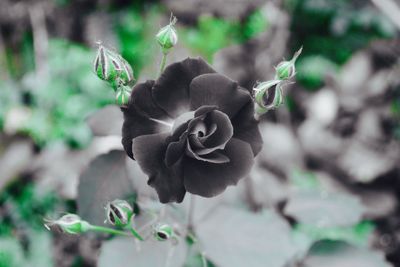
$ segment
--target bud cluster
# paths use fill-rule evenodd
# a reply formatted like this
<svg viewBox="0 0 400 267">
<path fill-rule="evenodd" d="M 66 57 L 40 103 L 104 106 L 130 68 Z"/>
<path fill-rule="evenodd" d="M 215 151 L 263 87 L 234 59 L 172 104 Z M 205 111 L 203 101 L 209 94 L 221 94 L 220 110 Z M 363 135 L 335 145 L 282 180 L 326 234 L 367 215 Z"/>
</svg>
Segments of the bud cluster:
<svg viewBox="0 0 400 267">
<path fill-rule="evenodd" d="M 133 69 L 127 61 L 119 54 L 105 47 L 99 42 L 98 45 L 98 50 L 93 65 L 93 70 L 100 79 L 109 83 L 114 90 L 116 95 L 115 96 L 116 104 L 120 106 L 126 106 L 129 102 L 130 94 L 131 96 L 132 87 L 135 81 Z M 160 29 L 155 37 L 162 50 L 163 56 L 160 66 L 159 76 L 164 69 L 166 62 L 166 57 L 172 47 L 176 45 L 178 41 L 178 35 L 175 26 L 177 18 L 171 14 L 171 16 L 169 24 Z"/>
<path fill-rule="evenodd" d="M 127 104 L 128 102 L 131 90 L 131 85 L 135 80 L 133 70 L 129 63 L 120 55 L 113 51 L 105 47 L 101 44 L 99 44 L 97 54 L 93 64 L 94 71 L 100 79 L 105 81 L 109 83 L 112 87 L 116 93 L 116 101 L 118 105 L 123 106 Z"/>
<path fill-rule="evenodd" d="M 256 118 L 272 109 L 279 107 L 283 102 L 283 95 L 282 88 L 283 84 L 295 76 L 296 72 L 295 67 L 295 63 L 302 51 L 301 47 L 294 55 L 292 59 L 288 61 L 283 61 L 279 63 L 275 69 L 276 71 L 274 80 L 259 83 L 253 88 L 255 99 L 255 103 L 256 105 L 255 110 Z"/>
</svg>

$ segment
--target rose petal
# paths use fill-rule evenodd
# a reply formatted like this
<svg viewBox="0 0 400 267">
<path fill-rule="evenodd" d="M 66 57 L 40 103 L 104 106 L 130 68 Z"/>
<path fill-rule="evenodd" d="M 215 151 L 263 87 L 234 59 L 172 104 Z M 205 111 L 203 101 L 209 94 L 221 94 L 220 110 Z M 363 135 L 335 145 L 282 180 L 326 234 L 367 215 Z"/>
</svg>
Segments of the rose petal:
<svg viewBox="0 0 400 267">
<path fill-rule="evenodd" d="M 153 80 L 149 80 L 144 83 L 137 84 L 133 87 L 132 92 L 130 98 L 129 105 L 133 106 L 142 114 L 146 117 L 162 120 L 165 120 L 169 118 L 166 112 L 157 105 L 154 101 L 152 94 L 152 89 L 155 83 Z"/>
<path fill-rule="evenodd" d="M 222 153 L 215 150 L 215 149 L 206 154 L 200 155 L 194 151 L 193 152 L 191 139 L 189 137 L 189 140 L 186 144 L 186 155 L 192 158 L 212 163 L 226 163 L 230 161 L 230 159 Z"/>
<path fill-rule="evenodd" d="M 181 202 L 183 199 L 186 191 L 183 185 L 183 176 L 181 164 L 178 161 L 173 167 L 169 168 L 164 164 L 164 157 L 167 146 L 166 139 L 169 135 L 169 133 L 156 133 L 158 134 L 144 135 L 140 136 L 133 139 L 133 151 L 141 170 L 149 176 L 148 184 L 156 189 L 160 202 L 165 203 L 173 201 Z"/>
<path fill-rule="evenodd" d="M 165 161 L 166 166 L 169 167 L 175 164 L 184 154 L 185 148 L 186 148 L 187 138 L 187 134 L 183 134 L 179 140 L 174 142 L 170 142 L 168 145 L 166 150 Z"/>
<path fill-rule="evenodd" d="M 217 106 L 219 110 L 227 114 L 231 119 L 251 98 L 251 97 L 247 90 L 240 88 L 237 83 L 220 74 L 214 73 L 210 74 L 204 74 L 195 78 L 190 85 L 190 107 L 192 111 L 204 105 L 213 105 Z"/>
<path fill-rule="evenodd" d="M 214 132 L 210 135 L 202 136 L 204 137 L 199 137 L 199 141 L 207 148 L 212 148 L 223 149 L 228 141 L 230 140 L 233 135 L 233 127 L 228 116 L 220 111 L 214 110 L 207 114 L 207 116 L 205 119 L 207 126 L 208 124 L 211 129 L 211 125 L 215 123 L 217 127 Z"/>
<path fill-rule="evenodd" d="M 174 63 L 168 66 L 157 81 L 153 89 L 153 97 L 158 105 L 167 112 L 170 116 L 174 118 L 185 112 L 190 110 L 189 89 L 190 84 L 195 77 L 207 73 L 213 73 L 215 72 L 202 58 L 194 59 L 188 58 L 180 62 Z"/>
<path fill-rule="evenodd" d="M 249 144 L 238 139 L 232 138 L 227 144 L 223 153 L 230 159 L 230 163 L 215 164 L 197 160 L 187 157 L 183 160 L 184 185 L 187 191 L 204 197 L 212 197 L 217 195 L 226 189 L 227 185 L 235 185 L 238 181 L 249 173 L 254 162 L 253 153 Z"/>
<path fill-rule="evenodd" d="M 258 121 L 254 117 L 254 105 L 253 101 L 249 101 L 247 105 L 239 111 L 239 112 L 231 121 L 233 126 L 234 132 L 233 137 L 249 143 L 252 149 L 254 156 L 258 154 L 262 148 L 263 142 L 258 125 Z"/>
<path fill-rule="evenodd" d="M 205 114 L 217 109 L 217 106 L 205 105 L 204 105 L 200 107 L 195 111 L 195 113 L 194 117 L 199 117 Z"/>
<path fill-rule="evenodd" d="M 128 107 L 122 107 L 121 110 L 124 116 L 124 122 L 122 128 L 122 144 L 128 156 L 134 159 L 134 155 L 132 149 L 132 140 L 138 136 L 156 133 L 166 131 L 170 129 L 165 125 L 155 122 L 144 116 L 139 112 L 137 110 L 133 105 L 128 105 Z"/>
</svg>

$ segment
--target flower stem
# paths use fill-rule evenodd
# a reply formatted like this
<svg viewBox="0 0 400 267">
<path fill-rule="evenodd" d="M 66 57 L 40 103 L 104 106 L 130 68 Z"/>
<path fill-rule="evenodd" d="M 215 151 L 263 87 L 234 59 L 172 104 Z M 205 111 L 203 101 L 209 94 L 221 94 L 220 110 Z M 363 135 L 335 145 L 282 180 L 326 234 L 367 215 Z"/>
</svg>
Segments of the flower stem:
<svg viewBox="0 0 400 267">
<path fill-rule="evenodd" d="M 188 213 L 187 228 L 189 232 L 193 231 L 194 221 L 193 223 L 194 218 L 195 202 L 195 195 L 191 194 L 190 199 L 189 209 Z"/>
<path fill-rule="evenodd" d="M 106 233 L 119 235 L 130 236 L 130 234 L 126 232 L 110 228 L 101 226 L 93 225 L 91 225 L 90 230 L 100 232 Z"/>
<path fill-rule="evenodd" d="M 203 252 L 201 253 L 202 267 L 208 267 L 207 258 L 206 260 L 205 253 Z"/>
<path fill-rule="evenodd" d="M 143 237 L 133 228 L 132 223 L 129 228 L 131 233 L 133 233 L 131 234 L 139 240 L 142 241 L 144 241 Z"/>
<path fill-rule="evenodd" d="M 163 55 L 162 58 L 160 66 L 159 72 L 157 76 L 158 77 L 160 77 L 161 74 L 164 70 L 166 64 L 167 54 L 168 56 L 168 51 L 164 51 L 163 49 L 162 54 Z"/>
</svg>

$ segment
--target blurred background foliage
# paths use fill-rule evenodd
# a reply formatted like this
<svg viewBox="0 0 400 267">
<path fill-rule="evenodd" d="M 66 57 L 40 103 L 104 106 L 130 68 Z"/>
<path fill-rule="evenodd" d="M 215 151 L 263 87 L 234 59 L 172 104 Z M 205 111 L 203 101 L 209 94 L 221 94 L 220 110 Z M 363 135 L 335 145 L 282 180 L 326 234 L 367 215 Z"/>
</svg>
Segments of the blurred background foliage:
<svg viewBox="0 0 400 267">
<path fill-rule="evenodd" d="M 36 266 L 41 267 L 125 266 L 127 262 L 136 262 L 138 266 L 158 266 L 154 254 L 167 257 L 169 246 L 150 242 L 139 252 L 126 240 L 116 238 L 70 237 L 58 233 L 50 234 L 43 228 L 43 218 L 55 218 L 63 212 L 82 212 L 83 202 L 97 210 L 84 213 L 85 219 L 97 222 L 103 220 L 101 203 L 112 197 L 104 184 L 113 184 L 117 189 L 120 182 L 129 180 L 133 186 L 132 194 L 153 200 L 151 207 L 157 206 L 153 192 L 145 184 L 146 179 L 133 161 L 115 162 L 108 151 L 120 148 L 121 114 L 114 104 L 113 91 L 93 74 L 92 67 L 97 40 L 119 53 L 133 66 L 135 76 L 140 82 L 147 78 L 154 79 L 160 57 L 154 37 L 159 28 L 167 23 L 172 11 L 178 18 L 179 43 L 170 56 L 169 62 L 180 60 L 188 56 L 202 56 L 218 70 L 250 89 L 256 82 L 272 78 L 275 67 L 284 57 L 288 58 L 301 46 L 305 47 L 296 65 L 296 84 L 286 86 L 286 106 L 265 116 L 260 125 L 266 145 L 248 181 L 228 190 L 222 197 L 210 200 L 198 199 L 196 210 L 201 215 L 208 214 L 207 220 L 194 226 L 199 243 L 181 241 L 171 266 L 197 267 L 202 265 L 201 253 L 206 250 L 207 266 L 227 267 L 246 266 L 352 266 L 375 267 L 400 265 L 400 222 L 399 218 L 400 168 L 399 164 L 400 114 L 400 48 L 398 20 L 394 21 L 375 1 L 353 0 L 240 0 L 236 1 L 210 0 L 119 1 L 103 0 L 38 0 L 24 1 L 2 0 L 0 7 L 0 267 Z M 129 173 L 100 177 L 88 177 L 87 173 L 96 168 L 91 162 L 100 156 L 105 158 L 104 169 L 125 164 Z M 186 213 L 188 203 L 169 209 Z M 218 207 L 211 216 L 209 207 L 214 205 Z M 224 223 L 224 227 L 215 232 L 215 226 Z"/>
</svg>

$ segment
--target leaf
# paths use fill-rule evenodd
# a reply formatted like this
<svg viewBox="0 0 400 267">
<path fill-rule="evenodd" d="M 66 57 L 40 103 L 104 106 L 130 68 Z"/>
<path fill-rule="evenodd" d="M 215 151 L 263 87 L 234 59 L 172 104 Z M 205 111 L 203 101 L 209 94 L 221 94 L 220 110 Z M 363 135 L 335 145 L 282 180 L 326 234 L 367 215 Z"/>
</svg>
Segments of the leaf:
<svg viewBox="0 0 400 267">
<path fill-rule="evenodd" d="M 296 192 L 291 196 L 290 196 L 287 204 L 284 209 L 284 213 L 294 218 L 301 223 L 322 227 L 330 227 L 351 226 L 358 223 L 361 219 L 364 209 L 359 199 L 354 196 L 348 195 L 341 193 L 329 193 L 325 191 L 309 190 L 301 190 Z"/>
<path fill-rule="evenodd" d="M 313 225 L 299 224 L 295 225 L 294 230 L 294 234 L 301 234 L 305 235 L 305 238 L 309 238 L 310 246 L 314 243 L 322 240 L 341 241 L 345 241 L 353 245 L 358 246 L 362 246 L 366 247 L 371 236 L 374 226 L 372 223 L 364 221 L 356 225 L 349 227 L 332 227 L 326 228 L 318 227 Z"/>
<path fill-rule="evenodd" d="M 281 267 L 290 261 L 302 249 L 292 240 L 289 226 L 283 219 L 273 212 L 266 210 L 257 214 L 242 210 L 220 206 L 210 216 L 207 220 L 197 226 L 196 230 L 197 236 L 204 248 L 206 256 L 219 267 L 241 267 L 246 266 L 259 267 Z"/>
<path fill-rule="evenodd" d="M 169 241 L 162 242 L 156 241 L 152 239 L 144 242 L 139 243 L 140 249 L 139 251 L 133 238 L 122 238 L 120 237 L 104 243 L 102 247 L 98 261 L 98 267 L 132 266 L 139 267 L 172 267 L 183 266 L 185 260 L 187 247 L 184 240 L 180 240 L 177 246 L 173 246 Z M 167 258 L 169 258 L 169 265 L 166 264 Z"/>
<path fill-rule="evenodd" d="M 306 258 L 302 266 L 307 267 L 338 267 L 336 266 L 345 267 L 388 267 L 393 266 L 386 261 L 383 253 L 381 252 L 370 250 L 366 248 L 358 248 L 343 242 L 320 242 L 314 246 L 311 250 L 309 254 Z"/>
<path fill-rule="evenodd" d="M 104 208 L 107 202 L 111 201 L 118 198 L 123 199 L 134 192 L 132 185 L 128 178 L 125 162 L 126 155 L 124 151 L 114 150 L 107 154 L 101 155 L 94 159 L 80 177 L 80 180 L 78 188 L 78 197 L 77 201 L 78 205 L 78 214 L 84 219 L 94 224 L 103 224 L 105 217 L 104 212 Z"/>
</svg>

